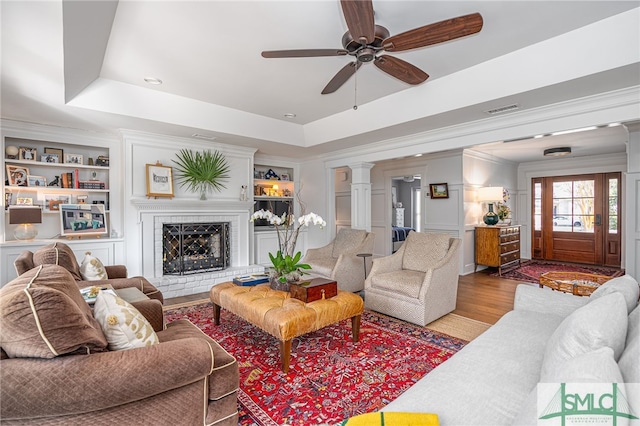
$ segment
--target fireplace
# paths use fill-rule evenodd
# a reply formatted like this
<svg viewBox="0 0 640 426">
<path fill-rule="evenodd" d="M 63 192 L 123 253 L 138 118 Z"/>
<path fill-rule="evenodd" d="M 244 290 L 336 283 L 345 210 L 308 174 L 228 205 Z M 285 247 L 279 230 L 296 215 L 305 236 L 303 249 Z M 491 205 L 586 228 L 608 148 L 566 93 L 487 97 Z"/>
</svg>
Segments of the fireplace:
<svg viewBox="0 0 640 426">
<path fill-rule="evenodd" d="M 163 275 L 186 275 L 226 269 L 230 264 L 229 222 L 219 223 L 163 223 L 162 241 L 163 247 Z"/>
</svg>

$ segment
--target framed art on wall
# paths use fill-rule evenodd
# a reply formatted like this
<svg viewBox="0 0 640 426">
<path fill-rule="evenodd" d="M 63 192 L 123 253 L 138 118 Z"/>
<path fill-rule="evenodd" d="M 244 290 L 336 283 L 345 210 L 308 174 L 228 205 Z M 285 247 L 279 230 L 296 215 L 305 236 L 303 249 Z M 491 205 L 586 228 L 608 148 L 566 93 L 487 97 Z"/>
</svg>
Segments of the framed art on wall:
<svg viewBox="0 0 640 426">
<path fill-rule="evenodd" d="M 147 197 L 168 197 L 172 198 L 174 195 L 173 185 L 172 166 L 164 166 L 160 163 L 154 164 L 146 164 L 146 186 L 147 190 L 146 193 Z"/>
<path fill-rule="evenodd" d="M 447 183 L 432 183 L 434 184 L 430 184 L 430 196 L 432 199 L 437 198 L 449 198 L 448 187 Z"/>
</svg>

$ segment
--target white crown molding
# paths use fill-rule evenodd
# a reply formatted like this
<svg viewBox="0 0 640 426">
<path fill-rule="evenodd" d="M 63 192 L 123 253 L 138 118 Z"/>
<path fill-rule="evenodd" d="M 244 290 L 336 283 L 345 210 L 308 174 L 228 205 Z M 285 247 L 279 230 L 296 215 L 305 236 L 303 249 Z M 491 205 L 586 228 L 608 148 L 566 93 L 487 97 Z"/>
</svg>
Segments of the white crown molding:
<svg viewBox="0 0 640 426">
<path fill-rule="evenodd" d="M 148 146 L 158 146 L 159 143 L 165 146 L 171 146 L 177 149 L 185 148 L 208 149 L 217 150 L 229 155 L 236 155 L 242 157 L 253 156 L 257 149 L 240 146 L 226 144 L 213 141 L 206 141 L 189 138 L 150 133 L 127 129 L 119 129 L 123 139 L 128 143 L 142 144 Z"/>
<path fill-rule="evenodd" d="M 631 121 L 640 119 L 638 108 L 638 100 L 640 96 L 640 86 L 632 87 L 545 106 L 528 110 L 523 110 L 503 115 L 433 130 L 398 138 L 391 139 L 362 146 L 335 151 L 322 157 L 329 168 L 345 165 L 356 158 L 360 161 L 376 161 L 432 152 L 436 152 L 459 148 L 467 148 L 478 144 L 539 134 L 533 129 L 537 125 L 543 124 L 546 132 L 565 130 L 562 126 L 562 120 L 605 111 L 613 111 L 619 121 Z M 594 123 L 590 121 L 591 125 L 609 124 L 608 122 Z M 530 133 L 525 129 L 531 129 Z"/>
<path fill-rule="evenodd" d="M 1 119 L 0 124 L 3 137 L 9 137 L 24 138 L 68 144 L 107 146 L 119 141 L 116 135 L 79 129 L 62 127 L 28 122 L 5 119 Z"/>
</svg>

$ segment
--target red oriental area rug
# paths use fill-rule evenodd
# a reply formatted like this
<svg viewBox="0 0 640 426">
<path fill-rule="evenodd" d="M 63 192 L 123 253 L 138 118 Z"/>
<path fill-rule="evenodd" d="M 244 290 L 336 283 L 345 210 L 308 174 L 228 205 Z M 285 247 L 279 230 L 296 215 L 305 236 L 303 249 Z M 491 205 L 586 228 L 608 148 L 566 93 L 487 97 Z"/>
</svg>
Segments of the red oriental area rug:
<svg viewBox="0 0 640 426">
<path fill-rule="evenodd" d="M 625 271 L 618 268 L 566 263 L 550 261 L 532 260 L 523 261 L 521 265 L 510 268 L 503 269 L 501 277 L 518 281 L 534 283 L 538 284 L 540 276 L 544 273 L 553 271 L 566 272 L 579 272 L 603 275 L 614 277 L 624 275 Z M 499 276 L 498 271 L 490 274 L 492 276 Z"/>
<path fill-rule="evenodd" d="M 167 322 L 186 317 L 238 359 L 240 374 L 239 408 L 241 425 L 293 425 L 336 424 L 351 416 L 376 411 L 397 397 L 426 374 L 462 348 L 468 342 L 369 311 L 364 312 L 361 323 L 360 341 L 354 344 L 351 339 L 351 321 L 347 320 L 294 339 L 292 345 L 290 370 L 287 375 L 280 370 L 278 342 L 275 338 L 223 309 L 220 327 L 212 324 L 212 303 L 167 310 L 164 315 Z"/>
</svg>

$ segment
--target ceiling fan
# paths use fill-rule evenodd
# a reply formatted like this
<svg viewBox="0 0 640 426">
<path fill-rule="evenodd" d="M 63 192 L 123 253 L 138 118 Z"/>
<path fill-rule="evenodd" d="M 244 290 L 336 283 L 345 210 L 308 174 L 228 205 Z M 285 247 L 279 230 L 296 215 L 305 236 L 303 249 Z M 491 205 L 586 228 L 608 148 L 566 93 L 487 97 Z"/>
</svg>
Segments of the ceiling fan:
<svg viewBox="0 0 640 426">
<path fill-rule="evenodd" d="M 364 63 L 373 62 L 379 69 L 396 78 L 411 85 L 416 85 L 425 81 L 429 76 L 419 68 L 405 61 L 389 55 L 377 55 L 381 52 L 398 52 L 419 48 L 444 42 L 476 33 L 482 29 L 483 23 L 482 16 L 478 13 L 471 14 L 427 25 L 392 36 L 386 28 L 375 24 L 372 0 L 341 0 L 342 10 L 349 30 L 342 37 L 343 49 L 311 49 L 262 51 L 262 57 L 269 58 L 316 57 L 329 56 L 352 56 L 356 59 L 344 67 L 332 78 L 323 90 L 322 94 L 332 93 L 339 89 Z"/>
</svg>

